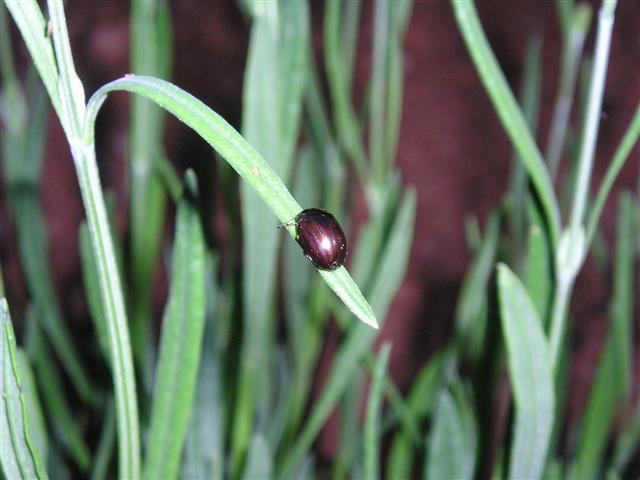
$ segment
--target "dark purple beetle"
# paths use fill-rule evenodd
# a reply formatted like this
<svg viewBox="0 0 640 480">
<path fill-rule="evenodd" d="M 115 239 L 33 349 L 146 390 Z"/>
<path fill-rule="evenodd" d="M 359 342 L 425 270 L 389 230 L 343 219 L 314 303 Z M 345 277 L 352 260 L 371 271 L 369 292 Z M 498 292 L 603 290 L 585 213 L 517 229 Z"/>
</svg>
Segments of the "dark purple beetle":
<svg viewBox="0 0 640 480">
<path fill-rule="evenodd" d="M 346 238 L 342 229 L 333 215 L 326 211 L 319 209 L 305 209 L 296 216 L 294 220 L 296 228 L 296 240 L 302 248 L 304 255 L 313 263 L 316 268 L 323 270 L 334 270 L 343 265 L 347 254 Z"/>
</svg>

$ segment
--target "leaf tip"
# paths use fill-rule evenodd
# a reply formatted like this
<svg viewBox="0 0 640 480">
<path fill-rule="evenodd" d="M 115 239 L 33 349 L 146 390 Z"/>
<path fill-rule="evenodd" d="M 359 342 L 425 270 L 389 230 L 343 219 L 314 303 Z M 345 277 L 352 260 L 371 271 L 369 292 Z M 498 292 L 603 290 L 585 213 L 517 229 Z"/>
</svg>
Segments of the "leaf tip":
<svg viewBox="0 0 640 480">
<path fill-rule="evenodd" d="M 357 317 L 364 323 L 375 330 L 379 330 L 379 325 L 372 309 L 370 307 L 365 311 L 358 314 L 357 313 Z"/>
</svg>

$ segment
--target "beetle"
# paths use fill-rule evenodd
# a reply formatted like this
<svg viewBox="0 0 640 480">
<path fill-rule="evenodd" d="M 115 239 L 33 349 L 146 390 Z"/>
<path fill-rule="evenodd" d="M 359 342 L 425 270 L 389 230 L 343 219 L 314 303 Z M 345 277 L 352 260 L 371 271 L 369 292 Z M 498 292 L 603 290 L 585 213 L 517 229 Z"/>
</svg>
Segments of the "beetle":
<svg viewBox="0 0 640 480">
<path fill-rule="evenodd" d="M 295 239 L 302 249 L 304 254 L 313 264 L 317 268 L 321 270 L 335 270 L 343 265 L 348 252 L 345 234 L 338 222 L 332 214 L 322 209 L 311 208 L 301 211 L 293 220 L 296 230 Z"/>
</svg>

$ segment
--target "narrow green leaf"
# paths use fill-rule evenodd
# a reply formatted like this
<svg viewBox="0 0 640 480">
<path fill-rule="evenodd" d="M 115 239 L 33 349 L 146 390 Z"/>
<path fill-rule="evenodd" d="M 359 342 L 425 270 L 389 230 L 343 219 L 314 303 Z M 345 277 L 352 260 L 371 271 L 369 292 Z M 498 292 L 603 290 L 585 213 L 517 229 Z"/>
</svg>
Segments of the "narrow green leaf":
<svg viewBox="0 0 640 480">
<path fill-rule="evenodd" d="M 403 39 L 410 20 L 414 0 L 401 0 L 394 3 L 390 11 L 390 27 L 392 31 L 389 40 L 387 78 L 387 103 L 386 107 L 387 123 L 385 137 L 385 154 L 387 162 L 387 169 L 391 170 L 397 151 L 402 116 L 404 72 L 404 58 L 402 46 Z"/>
<path fill-rule="evenodd" d="M 49 13 L 53 44 L 57 68 L 59 73 L 58 83 L 56 87 L 57 96 L 60 100 L 61 109 L 58 113 L 63 128 L 68 140 L 72 143 L 82 132 L 82 124 L 86 108 L 84 88 L 75 70 L 67 29 L 62 0 L 48 0 L 47 5 Z"/>
<path fill-rule="evenodd" d="M 325 105 L 325 101 L 317 68 L 314 57 L 311 51 L 307 54 L 308 66 L 309 70 L 307 87 L 304 100 L 305 112 L 306 113 L 304 126 L 308 132 L 309 141 L 317 155 L 322 158 L 325 151 L 329 149 L 337 149 L 334 145 L 335 141 L 332 136 L 329 121 L 329 117 Z"/>
<path fill-rule="evenodd" d="M 601 228 L 597 228 L 590 246 L 590 252 L 600 274 L 604 276 L 608 272 L 609 264 L 609 247 L 606 242 Z"/>
<path fill-rule="evenodd" d="M 18 79 L 16 74 L 13 55 L 7 14 L 4 5 L 0 10 L 0 79 L 2 83 L 2 89 L 7 93 L 18 84 Z M 17 111 L 18 117 L 24 120 L 24 107 L 21 111 Z M 24 96 L 20 95 L 22 97 L 20 103 L 24 104 Z M 6 102 L 9 100 L 3 97 L 2 102 Z M 14 92 L 19 94 L 19 89 L 15 89 Z"/>
<path fill-rule="evenodd" d="M 268 391 L 273 383 L 271 376 L 273 332 L 271 317 L 274 294 L 278 243 L 281 239 L 276 218 L 270 214 L 269 208 L 246 181 L 239 184 L 242 218 L 242 253 L 243 265 L 242 280 L 243 310 L 243 325 L 237 397 L 233 421 L 232 448 L 233 475 L 237 475 L 251 440 L 258 400 L 265 402 L 264 410 L 271 410 L 266 404 L 272 397 Z M 283 119 L 283 90 L 281 85 L 279 45 L 280 22 L 274 22 L 271 16 L 266 14 L 270 9 L 277 11 L 277 3 L 264 5 L 262 15 L 255 15 L 252 26 L 243 90 L 243 108 L 242 131 L 244 137 L 264 158 L 277 176 L 286 179 L 291 158 L 284 158 Z"/>
<path fill-rule="evenodd" d="M 46 35 L 47 23 L 36 0 L 5 0 L 6 5 L 18 27 L 27 46 L 30 54 L 49 95 L 53 106 L 60 117 L 61 114 L 61 104 L 58 94 L 58 68 L 55 59 L 51 37 Z"/>
<path fill-rule="evenodd" d="M 437 354 L 430 359 L 417 376 L 407 399 L 407 407 L 411 415 L 411 422 L 418 427 L 430 413 L 437 398 L 437 394 L 441 386 L 444 363 L 448 355 L 446 351 Z M 394 436 L 387 470 L 387 478 L 409 478 L 416 449 L 415 444 L 405 427 Z"/>
<path fill-rule="evenodd" d="M 306 61 L 309 23 L 307 1 L 255 5 L 243 94 L 243 135 L 258 150 L 280 178 L 288 179 L 292 168 L 293 152 L 298 141 L 303 93 L 308 71 Z M 274 382 L 272 376 L 274 361 L 271 316 L 274 294 L 278 245 L 281 239 L 276 220 L 269 212 L 268 208 L 247 182 L 241 183 L 241 199 L 243 238 L 243 302 L 244 324 L 238 397 L 236 405 L 233 440 L 234 469 L 238 468 L 250 438 L 254 413 L 261 412 L 263 418 L 258 419 L 262 425 L 271 414 Z"/>
<path fill-rule="evenodd" d="M 27 347 L 39 387 L 42 393 L 43 404 L 48 418 L 54 429 L 59 434 L 60 442 L 68 453 L 70 458 L 75 462 L 83 473 L 88 471 L 91 459 L 91 454 L 83 437 L 64 389 L 64 382 L 42 334 L 41 325 L 43 316 L 35 310 L 30 310 L 28 314 L 27 331 L 25 336 Z"/>
<path fill-rule="evenodd" d="M 457 302 L 455 316 L 457 341 L 464 343 L 472 333 L 471 329 L 478 324 L 477 320 L 480 315 L 485 302 L 487 286 L 492 273 L 497 251 L 501 220 L 499 212 L 494 212 L 488 219 L 483 238 L 478 251 L 469 270 L 465 276 Z"/>
<path fill-rule="evenodd" d="M 103 421 L 102 430 L 93 463 L 91 475 L 91 480 L 107 480 L 109 472 L 109 467 L 113 454 L 115 442 L 115 418 L 114 413 L 113 400 L 109 399 Z"/>
<path fill-rule="evenodd" d="M 570 28 L 574 5 L 574 0 L 556 0 L 554 2 L 562 31 L 566 34 Z"/>
<path fill-rule="evenodd" d="M 426 446 L 426 468 L 424 478 L 431 479 L 472 479 L 474 464 L 473 459 L 475 454 L 473 450 L 475 443 L 473 436 L 473 431 L 469 430 L 460 407 L 449 392 L 445 390 L 440 393 L 434 414 L 434 422 L 431 433 Z"/>
<path fill-rule="evenodd" d="M 205 334 L 203 354 L 194 404 L 191 413 L 190 423 L 185 442 L 182 470 L 182 478 L 222 478 L 224 470 L 224 446 L 223 442 L 224 424 L 224 392 L 222 387 L 221 364 L 219 356 L 213 352 L 213 344 L 210 332 Z"/>
<path fill-rule="evenodd" d="M 364 369 L 359 366 L 353 375 L 349 384 L 345 390 L 338 406 L 340 418 L 339 433 L 339 441 L 336 458 L 333 465 L 332 477 L 337 480 L 343 480 L 350 477 L 358 477 L 356 472 L 361 466 L 363 454 L 362 445 L 362 429 L 360 424 L 361 394 L 364 383 Z"/>
<path fill-rule="evenodd" d="M 152 479 L 163 478 L 168 479 L 176 477 L 194 395 L 200 357 L 205 314 L 205 246 L 201 223 L 195 200 L 197 194 L 195 176 L 187 171 L 183 196 L 178 206 L 172 264 L 171 289 L 163 320 L 161 340 L 152 407 L 149 440 L 144 472 L 144 477 Z"/>
<path fill-rule="evenodd" d="M 157 261 L 165 215 L 166 195 L 160 174 L 161 168 L 165 163 L 162 141 L 164 111 L 152 102 L 140 96 L 134 96 L 131 100 L 131 115 L 129 148 L 130 194 L 130 287 L 131 291 L 130 300 L 132 343 L 135 357 L 142 366 L 143 379 L 147 388 L 151 388 L 153 370 L 148 353 L 153 339 L 150 325 L 152 278 Z M 133 0 L 131 4 L 131 71 L 137 74 L 153 75 L 163 78 L 169 77 L 172 60 L 169 12 L 167 2 L 162 0 L 140 2 Z"/>
<path fill-rule="evenodd" d="M 385 244 L 388 239 L 391 225 L 394 219 L 402 188 L 398 176 L 389 178 L 384 192 L 380 192 L 380 198 L 384 205 L 377 213 L 372 215 L 367 222 L 361 229 L 358 236 L 358 241 L 355 246 L 351 266 L 353 277 L 358 284 L 363 285 L 365 292 L 369 290 L 374 279 L 379 263 L 378 259 L 382 255 Z"/>
<path fill-rule="evenodd" d="M 470 252 L 475 253 L 479 249 L 482 239 L 481 230 L 479 224 L 478 217 L 474 214 L 466 214 L 464 218 L 464 230 L 466 243 L 468 248 Z"/>
<path fill-rule="evenodd" d="M 278 58 L 279 66 L 280 103 L 282 112 L 280 115 L 281 131 L 280 135 L 281 153 L 285 163 L 285 178 L 288 178 L 291 167 L 293 153 L 298 142 L 302 110 L 302 104 L 303 96 L 307 86 L 309 68 L 308 63 L 310 26 L 309 13 L 309 8 L 307 0 L 302 0 L 293 2 L 278 2 L 280 19 L 279 44 Z"/>
<path fill-rule="evenodd" d="M 273 478 L 273 455 L 269 444 L 265 437 L 258 433 L 252 437 L 249 448 L 247 459 L 247 465 L 242 476 L 242 480 L 264 479 Z"/>
<path fill-rule="evenodd" d="M 543 217 L 537 204 L 530 198 L 529 203 L 529 227 L 524 276 L 527 290 L 539 316 L 543 321 L 543 327 L 548 328 L 553 291 L 553 263 L 550 243 Z"/>
<path fill-rule="evenodd" d="M 559 7 L 559 12 L 563 29 L 562 58 L 558 86 L 552 119 L 545 152 L 545 158 L 550 169 L 552 178 L 556 177 L 564 149 L 566 132 L 570 124 L 570 116 L 574 95 L 576 80 L 578 75 L 584 42 L 589 29 L 591 17 L 591 8 L 583 3 L 574 8 L 568 1 L 556 2 L 567 5 L 566 9 Z"/>
<path fill-rule="evenodd" d="M 11 479 L 47 478 L 38 453 L 31 437 L 31 431 L 27 402 L 24 395 L 17 354 L 16 343 L 6 298 L 1 298 L 0 303 L 0 360 L 2 371 L 0 390 L 1 394 L 0 404 L 1 408 L 0 417 L 0 459 L 5 476 Z"/>
<path fill-rule="evenodd" d="M 455 400 L 465 434 L 465 455 L 464 460 L 465 470 L 472 478 L 476 467 L 476 460 L 478 456 L 478 431 L 477 422 L 472 394 L 470 386 L 458 380 L 451 385 L 451 392 Z"/>
<path fill-rule="evenodd" d="M 577 478 L 592 476 L 600 470 L 605 447 L 610 436 L 616 407 L 627 404 L 631 390 L 631 366 L 633 295 L 633 222 L 634 208 L 632 196 L 625 192 L 620 198 L 619 207 L 616 258 L 614 265 L 614 291 L 611 306 L 611 321 L 588 402 L 582 425 L 575 458 L 570 476 Z"/>
<path fill-rule="evenodd" d="M 22 381 L 22 388 L 26 402 L 29 420 L 29 432 L 32 439 L 34 448 L 39 454 L 43 464 L 47 465 L 48 442 L 46 426 L 36 385 L 33 373 L 27 356 L 23 350 L 19 348 L 17 350 L 17 358 Z"/>
<path fill-rule="evenodd" d="M 181 472 L 181 478 L 223 478 L 225 458 L 224 436 L 225 422 L 224 408 L 225 394 L 223 382 L 224 363 L 221 352 L 226 342 L 223 331 L 224 327 L 222 309 L 225 299 L 225 293 L 217 282 L 218 273 L 217 258 L 212 255 L 207 262 L 206 283 L 206 321 L 203 339 L 202 355 L 195 396 L 185 442 Z"/>
<path fill-rule="evenodd" d="M 601 356 L 593 386 L 590 394 L 586 412 L 583 420 L 575 459 L 569 471 L 568 478 L 595 478 L 600 470 L 602 453 L 608 439 L 618 392 L 616 388 L 617 380 L 614 376 L 615 368 L 611 341 L 609 340 L 606 344 Z"/>
<path fill-rule="evenodd" d="M 182 90 L 167 82 L 149 77 L 128 76 L 105 85 L 89 100 L 86 136 L 85 141 L 92 141 L 95 118 L 101 105 L 110 91 L 124 90 L 139 94 L 150 98 L 184 122 L 193 129 L 221 154 L 240 175 L 246 181 L 253 187 L 282 223 L 286 223 L 296 216 L 302 209 L 293 198 L 281 180 L 265 160 L 224 120 L 201 102 Z M 324 279 L 354 314 L 365 323 L 375 327 L 377 323 L 373 311 L 345 269 L 342 267 L 332 272 L 321 272 Z M 287 227 L 289 233 L 294 236 L 295 232 L 293 227 Z"/>
<path fill-rule="evenodd" d="M 509 221 L 511 237 L 509 253 L 518 273 L 521 268 L 522 256 L 525 251 L 525 241 L 527 233 L 526 213 L 528 193 L 528 182 L 526 170 L 520 156 L 514 151 L 512 158 L 510 181 L 511 207 L 509 211 Z M 539 36 L 535 35 L 528 39 L 522 76 L 520 102 L 523 114 L 534 136 L 537 129 L 541 85 L 541 48 L 542 42 Z"/>
<path fill-rule="evenodd" d="M 348 89 L 351 90 L 353 81 L 353 73 L 355 65 L 355 60 L 357 52 L 359 26 L 361 19 L 360 17 L 362 4 L 361 0 L 350 0 L 345 3 L 342 15 L 342 25 L 340 38 L 341 50 L 343 62 L 344 82 Z"/>
<path fill-rule="evenodd" d="M 550 480 L 561 480 L 565 478 L 564 471 L 563 473 L 564 467 L 562 461 L 558 458 L 554 458 L 549 461 L 545 470 L 543 478 Z"/>
<path fill-rule="evenodd" d="M 57 480 L 72 480 L 71 471 L 69 467 L 65 462 L 63 457 L 63 453 L 58 449 L 57 449 L 55 444 L 52 444 L 50 450 L 48 463 L 47 467 L 51 478 L 55 478 Z"/>
<path fill-rule="evenodd" d="M 388 163 L 385 158 L 386 148 L 385 142 L 386 138 L 386 125 L 387 93 L 388 49 L 391 32 L 389 17 L 390 17 L 391 4 L 387 1 L 377 1 L 373 3 L 374 7 L 373 14 L 372 57 L 371 61 L 372 65 L 371 82 L 371 109 L 369 129 L 369 153 L 371 161 L 371 169 L 376 181 L 382 182 L 385 176 L 384 170 Z"/>
<path fill-rule="evenodd" d="M 637 233 L 636 221 L 640 218 L 637 204 L 634 203 L 634 199 L 630 192 L 623 192 L 619 198 L 618 209 L 618 223 L 615 261 L 614 265 L 613 292 L 610 309 L 612 320 L 611 332 L 612 338 L 614 362 L 616 366 L 615 377 L 617 381 L 617 388 L 624 405 L 629 402 L 632 391 L 633 374 L 632 370 L 633 356 L 633 322 L 634 292 L 639 291 L 634 286 L 634 240 Z"/>
<path fill-rule="evenodd" d="M 103 354 L 108 363 L 111 364 L 111 354 L 109 342 L 109 336 L 107 324 L 105 316 L 105 307 L 100 292 L 99 277 L 86 221 L 83 221 L 79 228 L 79 244 L 82 269 L 82 274 L 87 304 L 94 327 L 98 342 L 102 349 Z"/>
<path fill-rule="evenodd" d="M 540 198 L 553 245 L 558 242 L 560 231 L 560 215 L 552 184 L 543 159 L 522 113 L 507 82 L 483 31 L 473 1 L 452 0 L 452 4 L 457 23 L 479 75 L 510 138 L 523 161 L 536 191 Z"/>
<path fill-rule="evenodd" d="M 283 440 L 291 413 L 291 399 L 292 383 L 293 383 L 290 360 L 287 356 L 284 347 L 276 346 L 274 354 L 274 359 L 272 367 L 273 371 L 272 378 L 274 379 L 273 394 L 273 398 L 270 417 L 262 420 L 258 428 L 266 430 L 266 438 L 269 444 L 274 448 L 278 448 Z"/>
<path fill-rule="evenodd" d="M 554 395 L 553 376 L 549 348 L 540 319 L 524 287 L 517 277 L 503 263 L 498 268 L 498 285 L 502 328 L 507 350 L 507 359 L 515 406 L 515 424 L 510 455 L 509 478 L 539 478 L 543 473 L 554 420 Z"/>
<path fill-rule="evenodd" d="M 408 407 L 398 388 L 391 377 L 387 374 L 383 383 L 383 393 L 389 404 L 389 411 L 381 425 L 381 431 L 384 435 L 392 425 L 399 423 L 408 431 L 414 441 L 418 441 L 419 435 L 417 425 L 413 423 L 414 420 Z M 366 367 L 370 370 L 373 370 L 373 356 L 369 353 L 364 359 Z"/>
<path fill-rule="evenodd" d="M 637 107 L 634 115 L 627 130 L 615 152 L 609 165 L 592 207 L 589 212 L 587 222 L 587 240 L 589 244 L 592 241 L 596 231 L 604 205 L 619 173 L 629 156 L 640 135 L 640 102 Z"/>
<path fill-rule="evenodd" d="M 360 126 L 351 102 L 351 94 L 347 81 L 349 76 L 344 67 L 344 60 L 341 42 L 340 27 L 342 0 L 330 0 L 325 3 L 325 17 L 323 34 L 324 42 L 325 63 L 337 137 L 352 162 L 361 180 L 366 180 L 369 176 L 366 169 L 366 154 L 361 141 Z M 351 54 L 346 52 L 347 58 Z"/>
<path fill-rule="evenodd" d="M 316 474 L 315 457 L 310 454 L 304 459 L 294 473 L 292 478 L 299 480 L 312 480 L 316 478 Z"/>
<path fill-rule="evenodd" d="M 637 400 L 633 416 L 623 427 L 615 444 L 612 462 L 613 466 L 618 472 L 622 472 L 628 465 L 640 446 L 640 399 Z"/>
<path fill-rule="evenodd" d="M 364 473 L 366 478 L 371 479 L 376 479 L 380 477 L 379 473 L 380 467 L 380 441 L 381 433 L 380 425 L 383 382 L 389 359 L 391 347 L 390 343 L 384 343 L 381 349 L 376 362 L 367 404 L 364 429 Z"/>
</svg>

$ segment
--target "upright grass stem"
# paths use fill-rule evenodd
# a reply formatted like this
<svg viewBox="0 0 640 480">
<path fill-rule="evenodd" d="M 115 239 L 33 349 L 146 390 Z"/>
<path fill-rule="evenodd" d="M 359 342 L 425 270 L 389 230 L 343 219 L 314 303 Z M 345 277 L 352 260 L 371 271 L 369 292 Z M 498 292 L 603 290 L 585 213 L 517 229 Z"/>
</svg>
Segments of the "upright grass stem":
<svg viewBox="0 0 640 480">
<path fill-rule="evenodd" d="M 568 229 L 564 231 L 556 252 L 556 287 L 552 312 L 550 339 L 552 363 L 553 369 L 557 367 L 561 344 L 566 326 L 566 314 L 574 281 L 583 262 L 587 247 L 583 224 L 592 171 L 607 67 L 614 19 L 616 0 L 605 0 L 599 12 L 598 27 L 591 84 L 587 101 L 587 108 L 578 164 L 577 177 Z"/>
<path fill-rule="evenodd" d="M 52 0 L 48 2 L 51 21 L 54 49 L 50 40 L 42 34 L 47 30 L 44 19 L 36 1 L 4 0 L 18 26 L 59 117 L 70 146 L 89 226 L 91 241 L 96 256 L 102 296 L 104 301 L 112 354 L 119 446 L 119 477 L 124 478 L 139 478 L 139 452 L 140 448 L 137 401 L 131 352 L 123 295 L 97 167 L 93 139 L 85 130 L 93 125 L 85 119 L 85 104 L 83 87 L 75 71 L 69 41 L 62 0 Z"/>
<path fill-rule="evenodd" d="M 106 210 L 98 175 L 94 144 L 74 147 L 72 151 L 76 164 L 76 169 L 87 217 L 92 244 L 97 260 L 101 288 L 105 307 L 113 364 L 113 368 L 119 453 L 119 478 L 138 478 L 140 469 L 140 446 L 137 399 L 132 356 L 125 310 L 118 270 L 108 224 Z"/>
<path fill-rule="evenodd" d="M 588 102 L 585 122 L 578 165 L 578 173 L 576 189 L 574 196 L 570 224 L 570 228 L 575 230 L 583 221 L 589 190 L 599 123 L 610 48 L 611 38 L 614 21 L 614 13 L 617 0 L 605 0 L 600 10 L 592 79 Z"/>
</svg>

